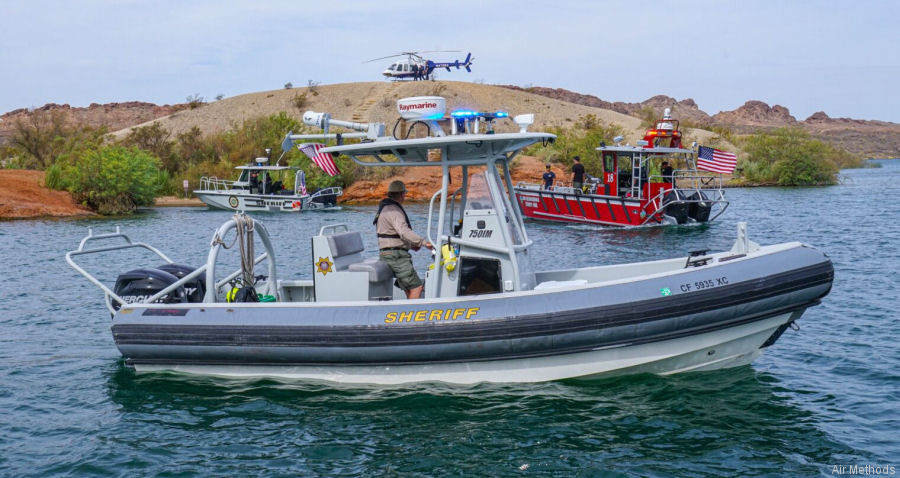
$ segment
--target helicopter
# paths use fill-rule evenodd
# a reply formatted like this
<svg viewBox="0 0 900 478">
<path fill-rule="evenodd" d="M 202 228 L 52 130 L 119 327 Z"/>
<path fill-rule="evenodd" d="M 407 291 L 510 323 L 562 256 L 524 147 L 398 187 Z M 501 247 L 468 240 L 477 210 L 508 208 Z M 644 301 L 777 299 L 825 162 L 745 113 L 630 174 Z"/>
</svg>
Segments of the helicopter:
<svg viewBox="0 0 900 478">
<path fill-rule="evenodd" d="M 466 71 L 471 72 L 471 65 L 474 59 L 470 52 L 463 61 L 457 60 L 450 62 L 436 62 L 422 56 L 422 54 L 428 53 L 447 52 L 460 52 L 456 50 L 454 51 L 435 51 L 403 52 L 396 54 L 367 61 L 366 63 L 374 61 L 397 57 L 406 57 L 395 62 L 382 72 L 382 75 L 390 79 L 397 80 L 403 80 L 407 79 L 415 81 L 433 79 L 433 73 L 436 68 L 446 68 L 447 72 L 451 71 L 451 67 L 459 68 L 464 67 Z"/>
</svg>

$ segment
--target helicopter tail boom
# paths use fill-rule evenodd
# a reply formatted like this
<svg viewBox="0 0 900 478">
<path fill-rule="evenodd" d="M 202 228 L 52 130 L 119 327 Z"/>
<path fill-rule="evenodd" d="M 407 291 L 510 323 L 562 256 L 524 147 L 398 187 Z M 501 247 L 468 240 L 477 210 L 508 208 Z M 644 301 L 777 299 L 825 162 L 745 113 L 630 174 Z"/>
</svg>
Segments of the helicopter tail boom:
<svg viewBox="0 0 900 478">
<path fill-rule="evenodd" d="M 466 71 L 471 72 L 471 68 L 470 67 L 474 59 L 472 57 L 471 53 L 468 53 L 464 61 L 457 60 L 450 62 L 434 62 L 433 64 L 434 68 L 445 68 L 448 72 L 451 71 L 451 67 L 458 69 L 463 66 L 466 70 Z"/>
</svg>

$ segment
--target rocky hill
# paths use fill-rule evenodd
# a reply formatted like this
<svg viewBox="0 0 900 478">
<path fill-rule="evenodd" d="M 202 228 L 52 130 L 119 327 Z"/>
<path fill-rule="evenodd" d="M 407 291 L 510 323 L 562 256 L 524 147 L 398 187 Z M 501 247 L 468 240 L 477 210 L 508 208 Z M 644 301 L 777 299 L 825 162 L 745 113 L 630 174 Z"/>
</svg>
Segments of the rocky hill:
<svg viewBox="0 0 900 478">
<path fill-rule="evenodd" d="M 639 103 L 609 102 L 592 95 L 586 95 L 565 90 L 540 87 L 525 88 L 507 85 L 509 89 L 528 92 L 554 99 L 612 110 L 623 114 L 639 117 L 648 106 L 660 115 L 665 107 L 672 108 L 674 115 L 685 123 L 701 127 L 724 126 L 740 134 L 791 126 L 801 127 L 820 140 L 842 147 L 854 153 L 869 157 L 891 158 L 900 156 L 900 124 L 890 122 L 841 118 L 830 118 L 824 111 L 815 113 L 803 121 L 798 121 L 785 106 L 777 105 L 771 106 L 761 101 L 751 100 L 735 110 L 716 113 L 711 116 L 698 108 L 693 99 L 678 100 L 661 94 Z"/>
<path fill-rule="evenodd" d="M 93 127 L 107 126 L 110 131 L 115 131 L 166 116 L 186 108 L 185 104 L 160 106 L 152 103 L 133 101 L 131 102 L 100 104 L 94 103 L 87 107 L 72 107 L 66 103 L 62 105 L 51 103 L 35 109 L 20 108 L 0 115 L 0 145 L 6 144 L 14 132 L 17 120 L 28 124 L 35 115 L 45 114 L 59 114 L 67 121 L 73 124 L 81 124 Z"/>
<path fill-rule="evenodd" d="M 159 121 L 175 135 L 196 126 L 206 133 L 222 132 L 247 118 L 284 111 L 298 118 L 304 110 L 328 111 L 336 118 L 358 121 L 384 121 L 390 129 L 396 120 L 395 100 L 406 96 L 437 95 L 446 97 L 450 108 L 502 109 L 514 114 L 532 112 L 536 114 L 535 128 L 570 125 L 584 115 L 592 114 L 605 121 L 619 124 L 627 130 L 626 141 L 633 142 L 641 137 L 641 118 L 649 107 L 659 114 L 668 106 L 683 125 L 698 126 L 685 132 L 688 136 L 702 141 L 714 135 L 702 128 L 724 126 L 740 134 L 789 126 L 801 127 L 817 138 L 868 157 L 900 157 L 900 124 L 844 118 L 832 118 L 820 111 L 802 121 L 797 120 L 786 107 L 752 100 L 734 110 L 710 115 L 700 109 L 693 99 L 679 100 L 660 94 L 639 103 L 611 102 L 592 96 L 559 89 L 540 87 L 495 86 L 451 81 L 431 82 L 369 82 L 338 84 L 250 93 L 212 102 L 191 110 L 185 104 L 161 106 L 140 102 L 93 104 L 85 108 L 49 104 L 35 110 L 19 109 L 0 115 L 0 146 L 9 140 L 16 121 L 27 121 L 37 112 L 61 112 L 72 121 L 95 126 L 105 125 L 120 136 L 126 134 L 130 127 Z"/>
</svg>

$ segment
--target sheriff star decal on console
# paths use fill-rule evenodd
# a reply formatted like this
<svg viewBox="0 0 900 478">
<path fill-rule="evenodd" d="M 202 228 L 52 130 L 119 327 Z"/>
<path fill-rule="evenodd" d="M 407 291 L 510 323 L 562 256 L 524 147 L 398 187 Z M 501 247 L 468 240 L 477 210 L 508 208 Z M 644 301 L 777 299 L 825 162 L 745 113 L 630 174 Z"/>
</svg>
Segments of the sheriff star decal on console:
<svg viewBox="0 0 900 478">
<path fill-rule="evenodd" d="M 324 276 L 328 273 L 332 271 L 333 262 L 330 261 L 328 257 L 320 257 L 316 265 L 316 270 Z"/>
</svg>

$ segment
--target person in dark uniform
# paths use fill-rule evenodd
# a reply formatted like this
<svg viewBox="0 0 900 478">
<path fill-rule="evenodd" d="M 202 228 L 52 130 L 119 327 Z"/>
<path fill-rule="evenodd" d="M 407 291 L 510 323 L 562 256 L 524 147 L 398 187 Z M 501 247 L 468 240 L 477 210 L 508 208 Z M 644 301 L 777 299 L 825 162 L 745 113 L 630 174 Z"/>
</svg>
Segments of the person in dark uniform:
<svg viewBox="0 0 900 478">
<path fill-rule="evenodd" d="M 396 279 L 396 285 L 404 291 L 409 299 L 415 299 L 420 298 L 424 287 L 423 283 L 414 268 L 409 250 L 419 250 L 422 246 L 433 250 L 433 245 L 428 241 L 414 232 L 411 228 L 409 219 L 402 205 L 405 198 L 406 190 L 403 181 L 392 181 L 389 186 L 387 198 L 382 200 L 373 223 L 376 227 L 381 261 L 386 262 L 393 272 Z"/>
<path fill-rule="evenodd" d="M 251 194 L 255 194 L 259 193 L 260 182 L 258 177 L 258 173 L 255 171 L 251 171 L 249 180 L 250 186 L 250 190 Z"/>
<path fill-rule="evenodd" d="M 580 161 L 580 156 L 575 155 L 573 159 L 574 163 L 572 169 L 573 174 L 572 183 L 576 194 L 581 194 L 583 191 L 584 178 L 585 170 L 583 166 Z"/>
<path fill-rule="evenodd" d="M 551 189 L 556 175 L 551 169 L 551 165 L 547 163 L 546 170 L 542 175 L 543 183 L 543 188 L 548 190 Z"/>
<path fill-rule="evenodd" d="M 661 170 L 662 182 L 670 184 L 673 182 L 673 169 L 666 160 L 661 163 Z"/>
</svg>

